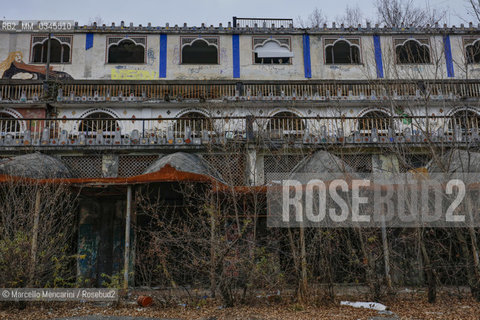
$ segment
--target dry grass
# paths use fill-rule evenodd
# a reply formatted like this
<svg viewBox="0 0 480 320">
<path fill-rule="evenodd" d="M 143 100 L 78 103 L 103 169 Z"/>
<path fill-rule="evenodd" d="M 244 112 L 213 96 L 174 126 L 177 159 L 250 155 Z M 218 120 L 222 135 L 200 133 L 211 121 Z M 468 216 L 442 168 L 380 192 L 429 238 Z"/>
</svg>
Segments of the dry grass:
<svg viewBox="0 0 480 320">
<path fill-rule="evenodd" d="M 111 305 L 105 306 L 90 304 L 58 303 L 36 303 L 29 304 L 23 309 L 4 305 L 0 311 L 0 319 L 20 319 L 31 320 L 90 315 L 121 316 L 134 316 L 164 318 L 189 319 L 253 319 L 257 320 L 264 319 L 368 319 L 373 316 L 382 316 L 375 310 L 359 309 L 334 303 L 322 306 L 304 306 L 293 303 L 260 301 L 252 306 L 241 305 L 233 308 L 222 308 L 220 302 L 213 300 L 207 300 L 202 307 L 186 306 L 163 307 L 159 301 L 150 307 L 142 308 L 133 303 L 134 297 L 128 301 L 115 306 Z M 443 293 L 435 304 L 429 304 L 424 294 L 413 294 L 387 298 L 380 302 L 388 306 L 388 309 L 402 319 L 480 319 L 480 304 L 469 297 L 460 297 Z"/>
</svg>

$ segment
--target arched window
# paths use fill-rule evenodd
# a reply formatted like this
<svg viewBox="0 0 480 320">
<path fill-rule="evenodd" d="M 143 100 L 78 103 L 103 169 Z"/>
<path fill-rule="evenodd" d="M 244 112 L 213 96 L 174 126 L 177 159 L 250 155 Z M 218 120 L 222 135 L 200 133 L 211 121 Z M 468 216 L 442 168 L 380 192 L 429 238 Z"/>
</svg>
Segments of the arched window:
<svg viewBox="0 0 480 320">
<path fill-rule="evenodd" d="M 425 44 L 421 44 L 421 43 L 415 40 L 408 40 L 401 44 L 396 46 L 396 56 L 398 64 L 423 64 L 430 63 L 430 53 L 429 46 Z"/>
<path fill-rule="evenodd" d="M 350 44 L 347 40 L 339 40 L 331 44 L 326 46 L 325 48 L 326 64 L 360 64 L 360 53 L 359 46 Z"/>
<path fill-rule="evenodd" d="M 205 131 L 209 132 L 213 131 L 213 121 L 209 118 L 203 114 L 199 112 L 189 112 L 182 115 L 176 122 L 175 131 L 181 134 L 185 133 L 187 127 L 189 128 L 194 136 L 198 136 Z"/>
<path fill-rule="evenodd" d="M 375 111 L 370 111 L 366 113 L 360 118 L 358 120 L 358 130 L 361 132 L 365 132 L 369 133 L 372 129 L 376 128 L 378 133 L 386 133 L 390 125 L 390 117 L 387 113 L 382 111 L 374 110 Z"/>
<path fill-rule="evenodd" d="M 275 114 L 267 123 L 267 131 L 280 133 L 285 136 L 299 137 L 303 135 L 305 127 L 305 122 L 297 115 L 291 112 L 284 111 Z"/>
<path fill-rule="evenodd" d="M 292 56 L 293 58 L 293 52 L 291 52 L 287 46 L 280 45 L 277 41 L 273 40 L 269 40 L 260 45 L 257 45 L 254 50 L 255 63 L 260 64 L 289 64 Z"/>
<path fill-rule="evenodd" d="M 448 124 L 448 128 L 450 132 L 454 132 L 455 128 L 460 128 L 463 134 L 467 133 L 478 132 L 480 127 L 480 116 L 477 112 L 467 109 L 463 109 L 465 110 L 460 110 L 452 114 Z"/>
<path fill-rule="evenodd" d="M 21 125 L 17 119 L 8 113 L 4 112 L 0 112 L 0 134 L 2 135 L 7 133 L 11 133 L 20 132 L 21 130 Z"/>
<path fill-rule="evenodd" d="M 105 112 L 95 112 L 88 115 L 80 122 L 79 127 L 79 132 L 90 133 L 108 133 L 112 134 L 116 131 L 121 130 L 118 123 L 113 116 Z"/>
<path fill-rule="evenodd" d="M 480 41 L 478 40 L 476 41 L 470 45 L 467 45 L 466 48 L 466 55 L 467 63 L 471 64 L 472 63 L 480 63 Z"/>
<path fill-rule="evenodd" d="M 143 64 L 145 61 L 145 46 L 141 44 L 137 44 L 134 40 L 130 39 L 123 39 L 117 43 L 111 44 L 108 49 L 108 63 L 134 63 Z"/>
<path fill-rule="evenodd" d="M 217 46 L 209 43 L 203 39 L 197 39 L 192 42 L 183 46 L 182 49 L 182 64 L 218 64 L 218 53 Z"/>
<path fill-rule="evenodd" d="M 55 38 L 51 38 L 50 41 L 51 42 L 50 49 L 50 63 L 70 63 L 70 46 L 68 43 L 62 42 Z M 48 38 L 39 43 L 33 44 L 32 62 L 37 63 L 47 63 L 48 47 Z"/>
</svg>

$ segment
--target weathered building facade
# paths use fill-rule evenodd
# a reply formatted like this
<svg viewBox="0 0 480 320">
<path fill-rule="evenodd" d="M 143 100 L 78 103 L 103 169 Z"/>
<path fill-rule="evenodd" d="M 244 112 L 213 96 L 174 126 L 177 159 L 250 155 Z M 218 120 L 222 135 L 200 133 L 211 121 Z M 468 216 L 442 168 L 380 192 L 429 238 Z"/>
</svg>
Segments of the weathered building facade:
<svg viewBox="0 0 480 320">
<path fill-rule="evenodd" d="M 85 196 L 80 205 L 78 228 L 78 253 L 86 256 L 78 262 L 78 276 L 92 279 L 124 270 L 124 259 L 133 260 L 135 249 L 125 258 L 125 248 L 134 247 L 129 226 L 132 186 L 159 182 L 165 194 L 178 177 L 169 170 L 192 174 L 189 178 L 210 177 L 232 186 L 263 186 L 273 179 L 282 179 L 280 172 L 289 173 L 302 159 L 320 150 L 328 150 L 362 173 L 380 170 L 390 162 L 397 170 L 404 171 L 425 166 L 432 146 L 443 148 L 473 146 L 479 141 L 480 53 L 480 28 L 471 25 L 458 28 L 442 26 L 383 28 L 371 25 L 354 27 L 335 26 L 307 29 L 294 28 L 289 20 L 240 25 L 236 18 L 233 26 L 155 26 L 111 25 L 75 26 L 65 31 L 24 31 L 0 30 L 0 158 L 0 173 L 14 175 L 6 166 L 22 154 L 40 152 L 58 159 L 68 168 L 71 182 L 85 187 Z M 215 168 L 217 176 L 208 171 L 209 166 Z"/>
</svg>

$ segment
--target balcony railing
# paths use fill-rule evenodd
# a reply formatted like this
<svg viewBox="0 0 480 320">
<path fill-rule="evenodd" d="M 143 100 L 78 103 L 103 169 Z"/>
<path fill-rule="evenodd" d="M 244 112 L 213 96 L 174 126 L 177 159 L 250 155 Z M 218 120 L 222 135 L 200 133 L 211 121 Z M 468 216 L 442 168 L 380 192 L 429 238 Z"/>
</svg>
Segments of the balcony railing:
<svg viewBox="0 0 480 320">
<path fill-rule="evenodd" d="M 20 103 L 46 101 L 62 103 L 141 102 L 175 101 L 186 100 L 266 101 L 315 101 L 348 100 L 362 101 L 371 100 L 418 100 L 426 98 L 432 100 L 449 100 L 475 98 L 480 98 L 480 81 L 476 80 L 415 81 L 393 80 L 336 81 L 328 80 L 298 81 L 244 81 L 240 82 L 228 80 L 222 81 L 179 81 L 173 80 L 131 81 L 80 80 L 69 82 L 51 82 L 48 87 L 38 81 L 28 81 L 0 80 L 0 103 Z"/>
<path fill-rule="evenodd" d="M 101 146 L 149 146 L 206 145 L 235 143 L 240 144 L 248 142 L 263 143 L 311 145 L 400 144 L 450 144 L 454 143 L 473 144 L 480 143 L 480 124 L 478 118 L 428 117 L 413 117 L 365 118 L 343 117 L 249 117 L 175 118 L 121 118 L 90 119 L 86 118 L 54 119 L 24 119 L 0 118 L 0 147 L 29 146 L 70 146 L 74 147 Z"/>
</svg>

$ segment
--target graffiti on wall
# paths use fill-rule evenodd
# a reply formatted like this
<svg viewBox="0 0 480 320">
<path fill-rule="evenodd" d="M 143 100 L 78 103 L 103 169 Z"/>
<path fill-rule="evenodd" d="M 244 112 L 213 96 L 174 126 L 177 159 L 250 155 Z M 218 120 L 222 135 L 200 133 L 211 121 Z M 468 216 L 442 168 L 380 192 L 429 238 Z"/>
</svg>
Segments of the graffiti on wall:
<svg viewBox="0 0 480 320">
<path fill-rule="evenodd" d="M 35 80 L 41 80 L 45 79 L 46 75 L 46 67 L 43 65 L 34 65 L 28 64 L 23 61 L 23 55 L 21 51 L 15 51 L 8 54 L 7 58 L 0 63 L 0 78 L 5 79 L 12 79 Z M 50 67 L 49 71 L 49 75 L 53 78 L 62 79 L 72 79 L 72 77 L 67 73 L 53 70 L 53 67 Z"/>
<path fill-rule="evenodd" d="M 150 49 L 147 50 L 147 64 L 151 66 L 154 64 L 156 59 L 155 55 L 154 50 L 150 48 Z"/>
<path fill-rule="evenodd" d="M 141 70 L 123 69 L 117 69 L 113 68 L 112 70 L 111 68 L 111 79 L 114 80 L 150 80 L 157 79 L 160 77 L 159 76 L 158 72 L 154 71 Z"/>
</svg>

